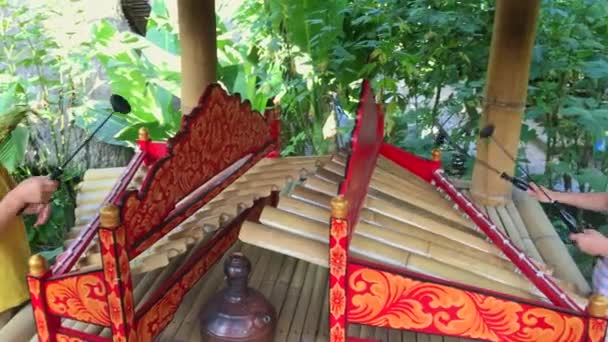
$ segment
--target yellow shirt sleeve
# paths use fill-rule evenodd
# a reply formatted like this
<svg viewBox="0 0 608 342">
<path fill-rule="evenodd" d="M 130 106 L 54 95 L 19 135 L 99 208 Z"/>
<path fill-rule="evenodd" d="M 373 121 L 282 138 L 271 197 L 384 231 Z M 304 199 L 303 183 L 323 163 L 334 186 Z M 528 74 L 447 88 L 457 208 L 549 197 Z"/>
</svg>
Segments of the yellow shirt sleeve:
<svg viewBox="0 0 608 342">
<path fill-rule="evenodd" d="M 29 292 L 27 284 L 26 277 L 28 270 L 28 259 L 30 256 L 30 250 L 24 223 L 21 217 L 15 217 L 9 224 L 8 229 L 3 229 L 0 233 L 0 280 L 0 312 L 13 308 L 23 303 L 29 299 Z M 4 167 L 0 164 L 0 198 L 3 198 L 9 191 L 15 187 L 15 183 L 12 178 Z"/>
</svg>

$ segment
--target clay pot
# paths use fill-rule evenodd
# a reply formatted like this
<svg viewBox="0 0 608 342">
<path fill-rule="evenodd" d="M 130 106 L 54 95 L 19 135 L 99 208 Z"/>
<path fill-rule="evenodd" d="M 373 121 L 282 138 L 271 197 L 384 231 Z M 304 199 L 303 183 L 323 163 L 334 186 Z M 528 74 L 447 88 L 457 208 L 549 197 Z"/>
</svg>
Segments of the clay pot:
<svg viewBox="0 0 608 342">
<path fill-rule="evenodd" d="M 251 269 L 251 262 L 242 253 L 234 253 L 225 261 L 224 270 L 227 281 L 227 286 L 213 297 L 204 305 L 199 317 L 201 335 L 204 342 L 235 341 L 261 341 L 268 342 L 273 341 L 277 319 L 276 311 L 266 298 L 257 290 L 248 287 L 248 279 Z"/>
</svg>

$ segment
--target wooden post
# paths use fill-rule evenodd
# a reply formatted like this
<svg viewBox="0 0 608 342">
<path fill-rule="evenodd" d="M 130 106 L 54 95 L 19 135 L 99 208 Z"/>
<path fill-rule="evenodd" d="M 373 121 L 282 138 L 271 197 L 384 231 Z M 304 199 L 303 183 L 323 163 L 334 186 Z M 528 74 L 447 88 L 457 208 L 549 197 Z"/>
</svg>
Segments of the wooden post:
<svg viewBox="0 0 608 342">
<path fill-rule="evenodd" d="M 182 114 L 189 114 L 198 103 L 199 99 L 208 85 L 216 81 L 217 53 L 215 11 L 215 0 L 178 0 L 179 35 L 181 54 L 181 67 L 182 81 L 181 98 Z"/>
<path fill-rule="evenodd" d="M 481 127 L 491 123 L 495 125 L 494 139 L 503 146 L 512 156 L 516 157 L 519 143 L 522 119 L 526 101 L 530 66 L 540 4 L 540 0 L 497 0 L 494 26 L 483 108 Z M 511 196 L 512 185 L 478 163 L 474 166 L 471 193 L 477 202 L 486 205 L 497 205 L 505 203 Z M 495 143 L 485 139 L 477 142 L 477 157 L 499 170 L 513 175 L 516 166 Z"/>
<path fill-rule="evenodd" d="M 46 259 L 40 255 L 32 255 L 29 260 L 29 273 L 27 277 L 30 293 L 32 308 L 37 329 L 37 337 L 40 342 L 52 342 L 57 341 L 57 333 L 61 323 L 59 317 L 49 314 L 47 307 L 45 281 L 52 276 L 52 272 L 49 268 Z"/>
<path fill-rule="evenodd" d="M 107 299 L 110 312 L 112 337 L 112 341 L 123 341 L 127 342 L 136 341 L 136 335 L 134 321 L 135 308 L 133 296 L 133 290 L 128 257 L 125 226 L 121 225 L 119 208 L 114 205 L 107 205 L 100 209 L 100 218 L 99 239 L 102 258 L 104 277 L 107 289 Z"/>
<path fill-rule="evenodd" d="M 329 280 L 330 284 L 329 297 L 329 316 L 330 342 L 346 341 L 347 333 L 346 293 L 347 283 L 347 276 L 346 272 L 347 264 L 349 239 L 348 232 L 349 231 L 347 219 L 348 211 L 348 202 L 342 195 L 334 197 L 331 201 L 330 235 L 329 244 L 329 259 L 330 273 Z"/>
</svg>

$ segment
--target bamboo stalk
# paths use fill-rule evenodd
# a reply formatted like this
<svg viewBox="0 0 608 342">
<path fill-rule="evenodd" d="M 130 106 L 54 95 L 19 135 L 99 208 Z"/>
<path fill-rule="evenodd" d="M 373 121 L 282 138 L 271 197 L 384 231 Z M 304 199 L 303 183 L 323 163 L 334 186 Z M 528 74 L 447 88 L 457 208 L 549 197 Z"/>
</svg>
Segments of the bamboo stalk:
<svg viewBox="0 0 608 342">
<path fill-rule="evenodd" d="M 385 177 L 374 175 L 370 183 L 370 187 L 369 196 L 376 197 L 390 197 L 418 208 L 423 209 L 469 229 L 475 229 L 475 224 L 467 218 L 465 218 L 454 209 L 454 205 L 449 201 L 444 198 L 436 191 L 429 191 L 425 189 L 406 184 L 403 186 L 397 185 Z M 328 182 L 332 182 L 338 184 L 343 178 L 339 176 L 340 166 L 331 162 L 321 166 L 317 173 L 324 170 L 321 175 L 317 177 L 323 179 Z M 332 172 L 333 176 L 326 173 Z"/>
<path fill-rule="evenodd" d="M 373 224 L 389 227 L 394 227 L 398 225 L 408 230 L 413 227 L 425 231 L 429 234 L 434 234 L 440 237 L 446 237 L 470 248 L 495 255 L 501 258 L 506 258 L 496 246 L 478 236 L 474 236 L 468 232 L 439 223 L 411 213 L 404 213 L 398 208 L 387 206 L 382 206 L 385 210 L 374 209 L 370 208 L 366 205 L 360 214 L 360 220 Z M 324 208 L 329 208 L 329 204 L 331 196 L 309 189 L 297 186 L 289 196 L 295 199 Z M 387 214 L 387 208 L 389 209 Z"/>
<path fill-rule="evenodd" d="M 389 218 L 379 220 L 376 225 L 363 221 L 359 222 L 355 230 L 355 234 L 359 234 L 372 239 L 377 239 L 375 235 L 367 232 L 380 228 L 383 234 L 389 234 L 393 233 L 408 239 L 416 240 L 431 241 L 438 246 L 456 251 L 469 257 L 482 260 L 496 267 L 500 267 L 509 270 L 515 269 L 514 265 L 503 256 L 499 256 L 501 252 L 492 245 L 484 241 L 481 243 L 488 248 L 475 249 L 459 241 L 450 239 L 448 235 L 438 235 L 423 229 L 396 221 Z M 297 215 L 315 220 L 322 223 L 328 223 L 330 214 L 327 209 L 288 197 L 282 196 L 276 208 Z M 389 238 L 387 243 L 393 243 L 399 239 L 395 240 Z"/>
<path fill-rule="evenodd" d="M 422 224 L 434 226 L 445 224 L 463 231 L 470 231 L 477 235 L 482 236 L 476 229 L 474 223 L 461 218 L 457 219 L 458 216 L 455 210 L 448 206 L 442 210 L 440 203 L 448 203 L 443 197 L 437 201 L 430 202 L 426 201 L 415 200 L 408 196 L 392 191 L 389 186 L 382 186 L 381 190 L 390 192 L 392 195 L 399 196 L 401 199 L 410 203 L 414 202 L 419 207 L 413 208 L 411 207 L 406 209 L 387 200 L 369 195 L 366 196 L 365 206 L 370 208 L 379 209 L 386 206 L 397 208 L 394 212 L 401 211 L 401 217 L 410 216 Z M 303 186 L 326 195 L 333 196 L 337 191 L 337 184 L 332 183 L 315 176 L 309 176 Z M 372 187 L 378 187 L 379 183 L 372 180 Z"/>
<path fill-rule="evenodd" d="M 478 259 L 469 257 L 456 250 L 451 250 L 436 245 L 429 241 L 404 236 L 383 228 L 366 225 L 360 225 L 357 230 L 361 233 L 353 235 L 352 251 L 357 251 L 358 247 L 355 241 L 361 241 L 361 244 L 369 245 L 370 249 L 361 247 L 360 253 L 368 257 L 375 253 L 379 259 L 391 260 L 385 256 L 385 249 L 393 250 L 397 253 L 407 252 L 411 255 L 417 255 L 432 259 L 463 271 L 474 273 L 482 277 L 511 286 L 522 288 L 533 286 L 528 280 L 514 273 L 514 266 L 509 269 L 502 268 L 486 263 L 484 259 Z M 313 220 L 271 207 L 265 207 L 259 219 L 261 224 L 288 232 L 294 235 L 317 241 L 326 243 L 328 238 L 327 233 L 327 225 Z"/>
<path fill-rule="evenodd" d="M 512 174 L 515 168 L 515 162 L 502 149 L 512 156 L 517 154 L 520 139 L 521 125 L 527 97 L 530 67 L 541 0 L 497 0 L 490 52 L 487 70 L 487 78 L 483 101 L 483 110 L 479 125 L 494 124 L 496 128 L 492 138 L 498 143 L 488 143 L 486 139 L 477 138 L 477 159 L 490 164 L 497 169 Z M 479 163 L 474 163 L 471 192 L 477 203 L 488 205 L 498 205 L 507 203 L 511 198 L 512 185 Z"/>
<path fill-rule="evenodd" d="M 360 236 L 354 236 L 351 242 L 351 251 L 354 256 L 358 256 L 388 265 L 400 267 L 406 267 L 414 271 L 440 277 L 444 279 L 470 284 L 504 292 L 521 297 L 538 299 L 535 287 L 530 282 L 520 281 L 509 285 L 497 282 L 464 270 L 449 266 L 441 262 L 394 248 Z M 328 244 L 327 227 L 323 230 L 308 223 L 302 223 L 297 227 L 301 229 L 292 229 L 283 223 L 283 227 L 288 227 L 288 231 L 246 221 L 241 229 L 240 237 L 242 241 L 313 263 L 328 268 Z"/>
<path fill-rule="evenodd" d="M 576 264 L 537 200 L 533 199 L 525 193 L 518 190 L 514 190 L 513 195 L 514 203 L 520 215 L 528 230 L 530 236 L 542 257 L 550 267 L 554 270 L 556 277 L 562 279 L 575 285 L 579 293 L 586 296 L 590 293 L 591 289 L 589 285 Z"/>
<path fill-rule="evenodd" d="M 497 206 L 497 211 L 501 217 L 506 227 L 507 226 L 511 226 L 510 230 L 517 231 L 520 237 L 522 244 L 522 250 L 526 252 L 529 257 L 539 263 L 543 263 L 543 260 L 528 235 L 524 227 L 518 227 L 515 223 L 512 218 L 509 214 L 504 206 Z"/>
<path fill-rule="evenodd" d="M 91 181 L 110 178 L 119 178 L 126 169 L 125 167 L 111 167 L 113 168 L 108 168 L 88 169 L 83 176 L 83 181 Z"/>
<path fill-rule="evenodd" d="M 318 160 L 326 160 L 332 157 L 329 155 L 323 155 L 321 156 L 294 156 L 278 158 L 265 158 L 259 161 L 256 165 L 260 166 L 269 167 L 274 167 L 278 165 L 289 165 L 310 164 L 314 164 Z"/>
</svg>

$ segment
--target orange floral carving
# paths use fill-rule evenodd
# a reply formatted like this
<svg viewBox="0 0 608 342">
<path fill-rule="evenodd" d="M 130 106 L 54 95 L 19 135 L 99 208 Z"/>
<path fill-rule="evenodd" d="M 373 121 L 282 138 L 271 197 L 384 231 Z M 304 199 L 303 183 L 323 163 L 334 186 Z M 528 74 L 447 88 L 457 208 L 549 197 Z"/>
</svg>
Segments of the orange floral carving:
<svg viewBox="0 0 608 342">
<path fill-rule="evenodd" d="M 348 318 L 349 322 L 378 326 L 412 330 L 493 341 L 578 341 L 583 337 L 585 327 L 583 318 L 547 309 L 509 301 L 437 284 L 421 282 L 397 275 L 353 265 L 349 269 L 349 279 Z"/>
<path fill-rule="evenodd" d="M 347 222 L 346 220 L 338 219 L 332 219 L 331 229 L 331 233 L 332 237 L 338 240 L 346 236 L 347 232 Z"/>
<path fill-rule="evenodd" d="M 49 341 L 50 338 L 47 324 L 45 315 L 42 309 L 38 306 L 34 309 L 34 316 L 35 318 L 38 331 L 38 336 L 41 342 Z"/>
<path fill-rule="evenodd" d="M 67 336 L 62 334 L 58 334 L 57 337 L 57 342 L 83 342 L 83 340 L 79 339 L 79 338 Z"/>
<path fill-rule="evenodd" d="M 341 246 L 337 245 L 330 251 L 330 262 L 332 266 L 343 268 L 346 266 L 346 254 L 344 250 Z"/>
<path fill-rule="evenodd" d="M 345 293 L 344 289 L 338 284 L 337 284 L 331 289 L 330 296 L 331 301 L 330 305 L 330 309 L 331 313 L 334 317 L 338 317 L 344 314 L 345 306 L 346 302 Z"/>
<path fill-rule="evenodd" d="M 598 342 L 603 341 L 604 336 L 605 336 L 607 325 L 607 321 L 602 319 L 590 318 L 589 323 L 589 337 L 591 342 Z"/>
<path fill-rule="evenodd" d="M 333 342 L 345 342 L 345 332 L 343 328 L 339 325 L 336 325 L 331 328 L 330 335 L 330 341 Z"/>
<path fill-rule="evenodd" d="M 190 114 L 185 116 L 180 130 L 176 136 L 169 141 L 169 155 L 152 166 L 148 176 L 152 177 L 139 192 L 135 191 L 126 193 L 122 215 L 128 234 L 127 240 L 130 248 L 141 241 L 151 229 L 156 229 L 180 200 L 205 183 L 220 172 L 247 154 L 258 151 L 273 141 L 269 125 L 264 116 L 252 111 L 248 103 L 242 103 L 238 96 L 230 96 L 218 85 L 208 88 L 200 105 Z M 137 246 L 136 252 L 133 257 L 163 235 L 156 233 Z"/>
<path fill-rule="evenodd" d="M 46 294 L 48 302 L 48 307 L 50 311 L 60 316 L 72 318 L 86 322 L 109 326 L 110 324 L 108 313 L 106 288 L 101 273 L 92 273 L 62 279 L 53 281 L 49 283 L 46 289 Z"/>
<path fill-rule="evenodd" d="M 41 306 L 41 301 L 40 280 L 33 278 L 28 278 L 28 282 L 32 304 L 35 322 L 37 327 L 37 331 L 40 342 L 45 342 L 50 340 L 49 330 L 45 314 Z"/>
</svg>

